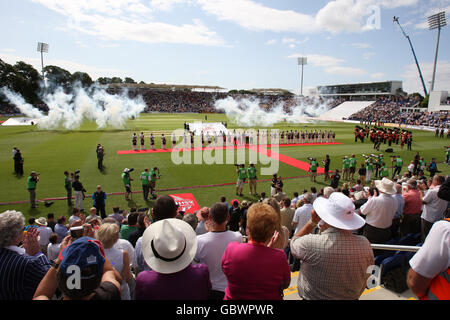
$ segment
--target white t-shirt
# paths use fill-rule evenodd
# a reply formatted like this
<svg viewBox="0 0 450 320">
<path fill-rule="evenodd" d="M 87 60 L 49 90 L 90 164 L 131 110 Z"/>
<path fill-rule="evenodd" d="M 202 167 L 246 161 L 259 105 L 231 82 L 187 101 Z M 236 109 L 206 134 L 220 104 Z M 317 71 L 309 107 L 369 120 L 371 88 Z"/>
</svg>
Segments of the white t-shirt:
<svg viewBox="0 0 450 320">
<path fill-rule="evenodd" d="M 438 198 L 437 194 L 441 186 L 437 186 L 429 190 L 423 198 L 423 201 L 427 203 L 423 207 L 421 218 L 431 223 L 438 221 L 444 218 L 444 214 L 447 208 L 448 201 Z"/>
<path fill-rule="evenodd" d="M 221 260 L 224 252 L 229 243 L 234 242 L 242 242 L 242 236 L 239 232 L 227 231 L 222 232 L 210 232 L 197 236 L 198 244 L 197 252 L 194 259 L 195 262 L 205 264 L 208 266 L 212 286 L 212 290 L 220 291 L 224 292 L 227 285 L 227 280 L 222 270 Z"/>
<path fill-rule="evenodd" d="M 440 273 L 446 270 L 450 265 L 450 222 L 442 220 L 434 223 L 423 245 L 419 250 L 412 258 L 409 262 L 412 269 L 419 274 L 424 277 L 431 279 Z"/>
<path fill-rule="evenodd" d="M 383 193 L 376 197 L 371 197 L 360 209 L 362 214 L 366 216 L 366 223 L 374 227 L 384 229 L 391 227 L 393 219 L 397 210 L 398 206 L 398 201 L 390 195 L 384 194 Z"/>
<path fill-rule="evenodd" d="M 51 228 L 49 227 L 44 226 L 40 226 L 37 230 L 39 231 L 39 244 L 42 246 L 47 246 L 49 242 L 49 238 L 50 236 L 53 232 Z"/>
<path fill-rule="evenodd" d="M 76 221 L 80 220 L 82 219 L 77 216 L 73 215 L 69 218 L 69 225 L 71 225 Z"/>
<path fill-rule="evenodd" d="M 115 245 L 113 247 L 120 250 L 124 250 L 128 253 L 130 264 L 133 264 L 134 266 L 134 260 L 135 250 L 131 243 L 128 240 L 119 238 Z"/>
<path fill-rule="evenodd" d="M 294 217 L 292 221 L 293 223 L 297 223 L 294 233 L 295 235 L 311 218 L 311 213 L 313 209 L 313 208 L 312 204 L 307 203 L 302 206 L 295 211 Z"/>
</svg>

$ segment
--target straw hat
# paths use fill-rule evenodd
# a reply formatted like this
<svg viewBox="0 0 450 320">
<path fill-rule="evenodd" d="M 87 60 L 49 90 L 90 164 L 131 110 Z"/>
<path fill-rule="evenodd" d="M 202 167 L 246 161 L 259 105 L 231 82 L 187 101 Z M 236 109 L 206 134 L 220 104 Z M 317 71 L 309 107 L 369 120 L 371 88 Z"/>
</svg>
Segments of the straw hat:
<svg viewBox="0 0 450 320">
<path fill-rule="evenodd" d="M 35 221 L 37 225 L 38 224 L 40 226 L 47 226 L 47 223 L 46 218 L 42 217 L 39 218 Z"/>
<path fill-rule="evenodd" d="M 344 230 L 355 230 L 361 228 L 365 224 L 365 220 L 362 217 L 355 213 L 355 207 L 351 199 L 339 192 L 333 192 L 328 199 L 320 197 L 315 200 L 313 204 L 314 209 L 320 218 L 329 225 Z"/>
<path fill-rule="evenodd" d="M 396 194 L 396 192 L 395 183 L 389 179 L 385 178 L 381 179 L 383 180 L 376 180 L 375 183 L 376 188 L 381 192 L 391 195 Z"/>
<path fill-rule="evenodd" d="M 197 249 L 197 239 L 196 234 L 192 227 L 187 223 L 178 219 L 164 219 L 151 224 L 144 232 L 142 242 L 142 251 L 144 259 L 151 269 L 159 273 L 166 274 L 176 273 L 184 269 L 191 263 L 195 256 Z"/>
</svg>

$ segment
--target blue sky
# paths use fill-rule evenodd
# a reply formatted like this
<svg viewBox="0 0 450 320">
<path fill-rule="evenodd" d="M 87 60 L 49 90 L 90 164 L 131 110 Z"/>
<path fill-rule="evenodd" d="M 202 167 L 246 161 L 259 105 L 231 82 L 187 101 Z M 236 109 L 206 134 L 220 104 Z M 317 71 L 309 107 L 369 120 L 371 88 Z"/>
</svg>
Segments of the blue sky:
<svg viewBox="0 0 450 320">
<path fill-rule="evenodd" d="M 39 68 L 41 58 L 36 50 L 37 41 L 49 43 L 51 49 L 45 56 L 45 63 L 58 65 L 72 72 L 85 70 L 95 79 L 101 76 L 129 76 L 138 81 L 181 84 L 218 85 L 228 89 L 277 88 L 296 90 L 300 87 L 300 69 L 295 58 L 303 55 L 308 57 L 309 62 L 305 69 L 305 87 L 330 84 L 392 80 L 403 80 L 406 92 L 422 91 L 414 61 L 407 41 L 391 18 L 396 15 L 413 41 L 427 84 L 431 79 L 437 32 L 428 30 L 425 19 L 428 15 L 444 10 L 450 13 L 450 0 L 337 0 L 331 1 L 255 0 L 3 0 L 0 3 L 0 27 L 2 31 L 2 42 L 0 46 L 0 58 L 9 63 L 23 60 Z M 436 89 L 450 91 L 450 25 L 442 30 Z"/>
</svg>

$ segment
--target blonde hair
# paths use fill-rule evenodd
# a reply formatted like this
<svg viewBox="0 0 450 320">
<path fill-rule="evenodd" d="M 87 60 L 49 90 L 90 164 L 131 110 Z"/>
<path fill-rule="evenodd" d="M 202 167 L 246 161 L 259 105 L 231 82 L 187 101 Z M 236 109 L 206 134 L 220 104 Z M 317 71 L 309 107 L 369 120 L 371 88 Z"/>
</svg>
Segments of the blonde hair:
<svg viewBox="0 0 450 320">
<path fill-rule="evenodd" d="M 100 226 L 96 233 L 96 237 L 102 244 L 105 249 L 108 249 L 114 246 L 114 244 L 118 241 L 120 233 L 120 229 L 118 225 L 115 223 L 105 223 Z"/>
<path fill-rule="evenodd" d="M 274 208 L 268 204 L 262 203 L 253 204 L 248 210 L 247 217 L 247 227 L 249 231 L 249 235 L 251 239 L 257 242 L 265 242 L 270 239 L 273 235 L 279 223 L 279 217 Z"/>
</svg>

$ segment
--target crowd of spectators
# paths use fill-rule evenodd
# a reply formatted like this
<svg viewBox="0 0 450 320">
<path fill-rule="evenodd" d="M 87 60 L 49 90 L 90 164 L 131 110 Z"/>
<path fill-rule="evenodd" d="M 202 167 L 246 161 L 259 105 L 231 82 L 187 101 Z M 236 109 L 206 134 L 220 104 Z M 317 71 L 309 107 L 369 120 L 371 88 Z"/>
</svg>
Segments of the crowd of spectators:
<svg viewBox="0 0 450 320">
<path fill-rule="evenodd" d="M 355 120 L 364 122 L 383 123 L 392 123 L 410 125 L 415 125 L 435 127 L 446 127 L 448 120 L 448 111 L 437 112 L 415 111 L 413 107 L 419 102 L 418 97 L 410 97 L 406 99 L 380 99 L 368 107 L 350 116 L 348 120 Z"/>
<path fill-rule="evenodd" d="M 370 243 L 381 244 L 413 234 L 419 236 L 427 245 L 428 235 L 441 240 L 435 233 L 445 231 L 447 237 L 450 224 L 442 226 L 440 221 L 446 217 L 450 188 L 450 180 L 438 175 L 429 178 L 407 174 L 392 180 L 385 178 L 364 185 L 359 181 L 354 185 L 349 183 L 339 186 L 305 190 L 301 194 L 294 192 L 292 198 L 281 189 L 272 197 L 266 198 L 264 193 L 255 203 L 233 199 L 229 205 L 224 195 L 217 203 L 199 210 L 194 214 L 179 212 L 172 197 L 164 195 L 158 198 L 150 211 L 140 211 L 135 208 L 129 211 L 116 210 L 104 219 L 98 215 L 96 208 L 90 208 L 88 216 L 74 208 L 70 218 L 61 215 L 56 221 L 53 214 L 36 219 L 30 218 L 26 226 L 22 212 L 7 211 L 0 215 L 0 300 L 54 299 L 127 300 L 193 300 L 245 300 L 249 299 L 281 300 L 291 281 L 291 271 L 299 271 L 297 293 L 302 300 L 351 300 L 358 299 L 366 287 L 369 266 L 373 265 L 379 252 L 371 248 Z M 422 253 L 412 264 L 411 278 L 408 283 L 415 294 L 422 298 L 429 292 L 416 280 L 422 276 L 431 281 L 438 273 L 422 272 L 423 266 L 436 262 L 427 260 L 426 254 Z M 69 288 L 67 280 L 74 265 L 81 269 L 81 289 Z M 441 241 L 432 247 L 441 252 L 449 252 L 448 241 Z M 439 273 L 449 266 L 441 263 Z"/>
</svg>

